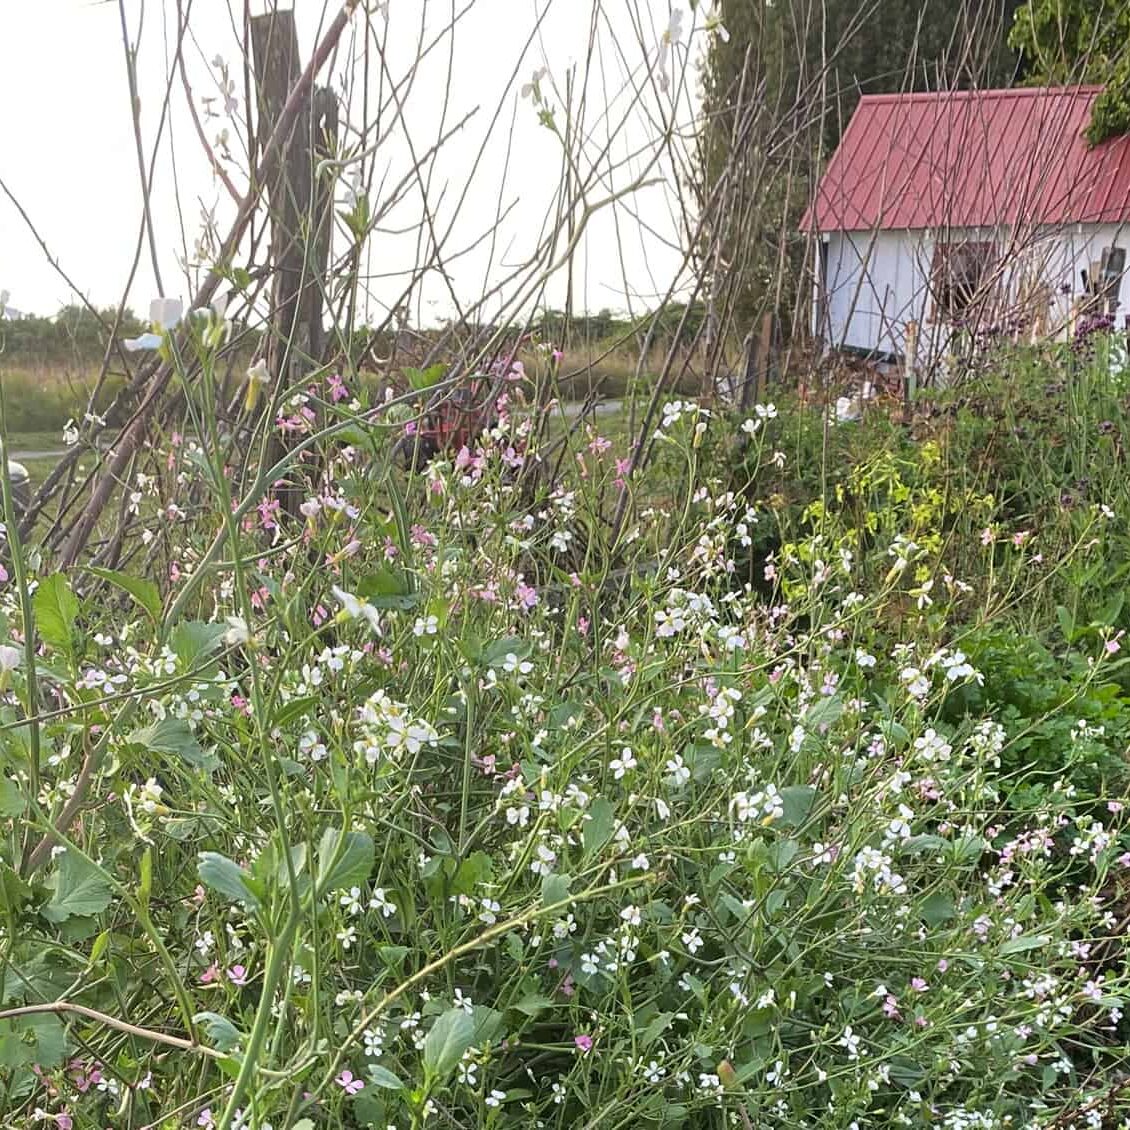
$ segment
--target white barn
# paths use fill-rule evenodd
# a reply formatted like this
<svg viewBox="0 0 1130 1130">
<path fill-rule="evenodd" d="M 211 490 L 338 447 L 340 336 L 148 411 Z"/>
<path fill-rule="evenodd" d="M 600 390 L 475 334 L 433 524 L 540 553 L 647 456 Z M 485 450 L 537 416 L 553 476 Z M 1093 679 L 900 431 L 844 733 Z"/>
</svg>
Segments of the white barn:
<svg viewBox="0 0 1130 1130">
<path fill-rule="evenodd" d="M 905 358 L 909 342 L 917 364 L 930 367 L 954 347 L 954 334 L 993 329 L 1021 338 L 1064 335 L 1078 318 L 1106 314 L 1122 329 L 1130 312 L 1130 135 L 1092 147 L 1083 138 L 1098 86 L 863 96 L 819 185 L 803 226 L 815 235 L 812 329 L 823 344 L 884 359 Z"/>
</svg>

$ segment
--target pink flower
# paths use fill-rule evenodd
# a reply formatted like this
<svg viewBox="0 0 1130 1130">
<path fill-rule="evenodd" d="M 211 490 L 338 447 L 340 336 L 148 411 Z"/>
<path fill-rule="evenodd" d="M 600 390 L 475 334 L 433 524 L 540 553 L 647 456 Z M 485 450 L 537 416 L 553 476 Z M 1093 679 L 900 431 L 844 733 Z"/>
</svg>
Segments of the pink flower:
<svg viewBox="0 0 1130 1130">
<path fill-rule="evenodd" d="M 534 608 L 539 602 L 539 597 L 536 589 L 524 583 L 520 583 L 516 589 L 516 596 L 521 606 L 528 610 Z"/>
<path fill-rule="evenodd" d="M 219 972 L 218 965 L 214 963 L 208 967 L 200 977 L 200 984 L 210 984 L 218 978 Z"/>
<path fill-rule="evenodd" d="M 929 987 L 926 981 L 922 978 L 916 976 L 911 979 L 911 987 L 919 992 L 925 992 Z"/>
<path fill-rule="evenodd" d="M 574 1043 L 577 1049 L 584 1053 L 589 1052 L 593 1046 L 593 1039 L 588 1034 L 581 1034 L 574 1037 Z"/>
<path fill-rule="evenodd" d="M 237 963 L 227 970 L 227 975 L 230 981 L 235 985 L 242 986 L 248 983 L 246 967 Z"/>
<path fill-rule="evenodd" d="M 197 1125 L 206 1129 L 204 1130 L 214 1130 L 215 1123 L 211 1108 L 204 1108 L 197 1119 Z"/>
<path fill-rule="evenodd" d="M 67 1112 L 63 1111 L 55 1115 L 55 1122 L 59 1130 L 73 1130 L 73 1120 Z"/>
<path fill-rule="evenodd" d="M 363 1089 L 364 1085 L 363 1081 L 355 1078 L 350 1070 L 345 1069 L 334 1081 L 345 1090 L 347 1094 L 354 1095 Z"/>
<path fill-rule="evenodd" d="M 897 1006 L 897 998 L 888 994 L 885 999 L 882 1008 L 884 1015 L 891 1019 L 898 1019 L 900 1015 Z"/>
<path fill-rule="evenodd" d="M 552 352 L 552 357 L 555 363 L 560 363 L 564 355 L 562 350 L 555 348 Z"/>
<path fill-rule="evenodd" d="M 1118 813 L 1122 811 L 1124 807 L 1123 802 L 1115 800 L 1109 800 L 1107 804 L 1108 811 L 1112 813 Z"/>
<path fill-rule="evenodd" d="M 943 958 L 938 961 L 937 966 L 938 971 L 942 973 L 946 972 L 948 968 L 948 961 Z"/>
</svg>

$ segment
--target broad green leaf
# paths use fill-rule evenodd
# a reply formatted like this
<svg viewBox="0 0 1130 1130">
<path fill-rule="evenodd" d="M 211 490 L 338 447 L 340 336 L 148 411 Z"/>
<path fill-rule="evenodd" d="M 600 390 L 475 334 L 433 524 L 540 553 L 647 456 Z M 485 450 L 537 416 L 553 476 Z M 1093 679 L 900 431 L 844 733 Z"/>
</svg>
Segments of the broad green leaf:
<svg viewBox="0 0 1130 1130">
<path fill-rule="evenodd" d="M 367 1078 L 372 1085 L 379 1088 L 391 1090 L 404 1090 L 404 1083 L 392 1072 L 379 1064 L 371 1064 L 367 1071 Z"/>
<path fill-rule="evenodd" d="M 194 1015 L 193 1021 L 203 1026 L 211 1046 L 222 1052 L 228 1051 L 235 1047 L 242 1039 L 243 1035 L 230 1020 L 214 1012 L 206 1011 Z"/>
<path fill-rule="evenodd" d="M 0 861 L 0 906 L 9 916 L 15 914 L 24 903 L 30 901 L 32 894 L 31 888 L 17 873 L 9 864 Z M 5 983 L 5 991 L 8 987 L 8 981 L 11 977 L 12 967 L 8 966 Z"/>
<path fill-rule="evenodd" d="M 1055 609 L 1060 628 L 1065 640 L 1069 643 L 1072 642 L 1074 635 L 1074 620 L 1068 609 L 1065 606 L 1059 605 Z"/>
<path fill-rule="evenodd" d="M 73 916 L 86 916 L 100 913 L 108 907 L 112 898 L 112 888 L 96 867 L 76 852 L 68 850 L 63 854 L 57 875 L 57 884 L 53 897 L 41 910 L 41 914 L 50 921 L 60 923 Z"/>
<path fill-rule="evenodd" d="M 784 814 L 781 821 L 784 826 L 797 827 L 804 823 L 810 813 L 816 797 L 816 789 L 810 786 L 788 786 L 780 790 Z"/>
<path fill-rule="evenodd" d="M 661 1012 L 648 1024 L 641 1034 L 640 1038 L 642 1047 L 646 1049 L 666 1031 L 674 1018 L 674 1014 L 670 1012 Z"/>
<path fill-rule="evenodd" d="M 590 806 L 583 830 L 583 845 L 586 853 L 596 851 L 608 841 L 612 834 L 614 826 L 614 807 L 606 797 L 598 797 Z"/>
<path fill-rule="evenodd" d="M 194 767 L 199 768 L 206 767 L 208 760 L 204 750 L 186 720 L 170 717 L 166 717 L 130 733 L 127 741 L 154 751 L 178 756 Z"/>
<path fill-rule="evenodd" d="M 561 903 L 569 896 L 572 877 L 567 874 L 552 873 L 543 877 L 542 886 L 542 903 L 547 906 Z"/>
<path fill-rule="evenodd" d="M 156 584 L 150 580 L 134 577 L 118 571 L 99 567 L 89 566 L 87 571 L 123 590 L 135 600 L 155 624 L 160 622 L 162 611 L 162 603 L 159 590 Z"/>
<path fill-rule="evenodd" d="M 428 1075 L 437 1082 L 443 1083 L 458 1064 L 467 1050 L 474 1045 L 476 1037 L 476 1025 L 472 1016 L 462 1008 L 452 1008 L 439 1016 L 426 1038 L 423 1051 L 423 1065 Z"/>
<path fill-rule="evenodd" d="M 495 1041 L 503 1026 L 503 1017 L 500 1012 L 490 1007 L 475 1005 L 473 1009 L 472 1017 L 474 1024 L 474 1046 L 479 1047 Z"/>
<path fill-rule="evenodd" d="M 40 582 L 33 596 L 33 606 L 38 631 L 44 642 L 55 649 L 70 654 L 73 648 L 75 623 L 79 612 L 79 605 L 68 580 L 62 573 L 55 573 Z"/>
<path fill-rule="evenodd" d="M 547 1008 L 552 1008 L 554 1003 L 552 999 L 544 995 L 536 993 L 529 993 L 511 1007 L 529 1017 L 534 1018 Z"/>
<path fill-rule="evenodd" d="M 950 897 L 940 892 L 935 892 L 922 903 L 920 912 L 923 919 L 929 926 L 936 926 L 952 918 L 956 912 L 954 904 Z"/>
<path fill-rule="evenodd" d="M 412 389 L 421 391 L 431 387 L 440 381 L 446 372 L 446 366 L 442 363 L 437 363 L 423 370 L 413 367 L 405 367 L 404 374 Z"/>
<path fill-rule="evenodd" d="M 998 955 L 1005 956 L 1041 948 L 1049 944 L 1051 940 L 1048 935 L 1021 935 L 1003 942 L 998 950 Z"/>
<path fill-rule="evenodd" d="M 318 849 L 318 867 L 317 890 L 320 897 L 335 890 L 362 885 L 368 878 L 374 863 L 374 842 L 367 833 L 351 831 L 343 834 L 340 830 L 332 827 L 324 831 Z"/>
<path fill-rule="evenodd" d="M 193 668 L 218 648 L 223 637 L 228 629 L 226 624 L 220 624 L 196 621 L 187 621 L 177 624 L 171 633 L 169 640 L 171 648 L 186 668 Z"/>
<path fill-rule="evenodd" d="M 230 859 L 216 852 L 200 852 L 198 859 L 198 875 L 203 883 L 231 900 L 245 903 L 252 910 L 257 909 L 260 902 L 249 886 L 250 874 Z"/>
<path fill-rule="evenodd" d="M 18 785 L 13 779 L 3 776 L 0 780 L 0 816 L 9 818 L 18 816 L 24 812 L 25 803 Z"/>
<path fill-rule="evenodd" d="M 54 1068 L 64 1061 L 66 1046 L 65 1028 L 61 1020 L 55 1015 L 43 1014 L 29 1016 L 7 1021 L 0 1021 L 0 1066 L 11 1068 L 33 1063 L 43 1068 Z"/>
<path fill-rule="evenodd" d="M 805 716 L 805 728 L 812 732 L 822 733 L 824 728 L 830 726 L 840 718 L 843 712 L 843 703 L 839 696 L 828 696 L 817 699 L 808 709 Z"/>
<path fill-rule="evenodd" d="M 527 659 L 531 652 L 531 646 L 528 640 L 515 636 L 509 636 L 492 642 L 485 647 L 482 657 L 484 663 L 488 666 L 499 666 L 505 663 L 507 656 L 513 654 L 520 660 Z"/>
</svg>

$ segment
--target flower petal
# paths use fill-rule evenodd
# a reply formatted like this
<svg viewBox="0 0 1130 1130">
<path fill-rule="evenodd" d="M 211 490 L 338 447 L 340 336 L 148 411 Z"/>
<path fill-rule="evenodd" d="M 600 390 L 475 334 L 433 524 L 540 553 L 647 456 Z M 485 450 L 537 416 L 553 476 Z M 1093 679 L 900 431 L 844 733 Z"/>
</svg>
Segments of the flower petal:
<svg viewBox="0 0 1130 1130">
<path fill-rule="evenodd" d="M 134 352 L 149 350 L 154 350 L 160 347 L 163 339 L 159 334 L 149 332 L 143 334 L 136 338 L 123 340 L 123 346 L 127 351 Z"/>
</svg>

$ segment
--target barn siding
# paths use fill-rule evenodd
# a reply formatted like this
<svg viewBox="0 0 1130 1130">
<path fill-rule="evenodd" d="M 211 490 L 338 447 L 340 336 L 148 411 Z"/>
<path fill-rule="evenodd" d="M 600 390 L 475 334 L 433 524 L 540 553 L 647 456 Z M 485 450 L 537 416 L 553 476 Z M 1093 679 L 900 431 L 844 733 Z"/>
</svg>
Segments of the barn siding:
<svg viewBox="0 0 1130 1130">
<path fill-rule="evenodd" d="M 920 325 L 920 359 L 928 363 L 944 354 L 951 330 L 932 320 L 928 281 L 936 238 L 930 231 L 830 232 L 825 240 L 824 303 L 816 303 L 817 333 L 831 348 L 849 348 L 900 355 L 904 352 L 906 324 L 912 320 Z M 1065 328 L 1073 298 L 1083 293 L 1080 272 L 1108 246 L 1126 246 L 1130 260 L 1130 225 L 1107 224 L 1038 229 L 1021 232 L 984 228 L 948 229 L 946 240 L 990 240 L 1009 250 L 1002 290 L 1010 297 L 1016 297 L 1023 273 L 1034 271 L 1057 292 L 1051 312 L 1051 326 Z M 1121 282 L 1118 326 L 1130 312 L 1130 262 Z M 1064 283 L 1070 287 L 1069 295 L 1057 294 Z"/>
</svg>

